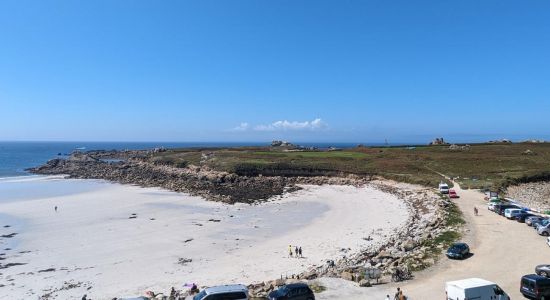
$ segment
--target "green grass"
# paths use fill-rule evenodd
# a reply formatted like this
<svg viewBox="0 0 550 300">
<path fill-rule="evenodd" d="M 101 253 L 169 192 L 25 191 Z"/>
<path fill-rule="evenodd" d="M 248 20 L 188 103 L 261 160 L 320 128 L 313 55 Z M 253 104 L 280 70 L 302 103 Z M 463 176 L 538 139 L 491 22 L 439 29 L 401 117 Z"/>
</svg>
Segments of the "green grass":
<svg viewBox="0 0 550 300">
<path fill-rule="evenodd" d="M 440 173 L 457 178 L 462 186 L 472 188 L 498 188 L 524 180 L 550 179 L 550 143 L 542 144 L 484 144 L 472 145 L 469 151 L 452 151 L 446 146 L 423 146 L 414 148 L 402 147 L 364 147 L 335 151 L 315 151 L 283 152 L 266 147 L 193 149 L 178 149 L 156 154 L 150 159 L 156 163 L 178 166 L 201 165 L 216 170 L 231 172 L 242 175 L 255 176 L 259 175 L 304 176 L 352 174 L 365 175 L 376 175 L 395 180 L 429 186 L 435 186 L 441 179 Z M 535 155 L 522 155 L 526 149 L 533 151 Z M 208 159 L 204 160 L 202 154 L 208 154 Z"/>
</svg>

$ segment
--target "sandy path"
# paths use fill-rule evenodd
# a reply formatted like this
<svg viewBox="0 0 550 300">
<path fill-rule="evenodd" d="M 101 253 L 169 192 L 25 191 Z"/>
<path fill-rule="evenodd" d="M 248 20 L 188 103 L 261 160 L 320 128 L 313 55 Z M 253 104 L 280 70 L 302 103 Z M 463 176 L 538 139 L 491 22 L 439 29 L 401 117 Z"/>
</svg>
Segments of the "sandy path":
<svg viewBox="0 0 550 300">
<path fill-rule="evenodd" d="M 538 235 L 532 228 L 515 221 L 510 221 L 486 209 L 486 204 L 481 193 L 473 190 L 462 190 L 457 186 L 455 187 L 461 198 L 455 201 L 464 213 L 467 224 L 467 230 L 463 240 L 469 243 L 473 256 L 465 260 L 449 260 L 443 257 L 437 265 L 423 272 L 419 273 L 413 281 L 397 285 L 393 284 L 361 289 L 352 284 L 330 279 L 323 280 L 331 290 L 319 295 L 318 299 L 332 299 L 339 296 L 348 299 L 383 299 L 386 294 L 392 294 L 399 285 L 411 299 L 418 300 L 444 299 L 445 295 L 444 286 L 446 281 L 475 277 L 483 278 L 497 283 L 509 294 L 512 299 L 524 299 L 519 292 L 519 282 L 522 275 L 533 273 L 535 265 L 550 262 L 550 250 L 543 237 Z M 474 206 L 478 207 L 480 215 L 475 218 L 473 211 Z"/>
<path fill-rule="evenodd" d="M 79 299 L 85 292 L 93 299 L 111 299 L 115 296 L 140 296 L 145 290 L 168 291 L 172 285 L 178 287 L 187 282 L 197 282 L 202 285 L 245 283 L 275 279 L 283 275 L 302 272 L 312 265 L 353 253 L 370 244 L 380 242 L 396 228 L 403 225 L 408 216 L 406 205 L 394 196 L 369 187 L 359 188 L 348 186 L 305 186 L 302 190 L 277 200 L 259 205 L 225 205 L 182 194 L 156 189 L 89 181 L 40 178 L 0 182 L 0 234 L 19 233 L 15 238 L 1 240 L 2 247 L 5 259 L 2 263 L 25 263 L 0 270 L 0 299 L 32 299 L 70 283 L 82 283 L 81 286 L 54 292 L 55 299 Z M 303 246 L 305 259 L 288 258 L 288 244 Z M 189 263 L 178 264 L 180 258 L 193 259 Z M 41 197 L 41 190 L 48 188 L 47 197 Z M 363 240 L 370 235 L 374 241 Z M 53 209 L 56 204 L 59 208 L 57 214 Z M 83 185 L 81 190 L 74 188 L 78 185 Z M 56 270 L 39 272 L 52 268 Z"/>
</svg>

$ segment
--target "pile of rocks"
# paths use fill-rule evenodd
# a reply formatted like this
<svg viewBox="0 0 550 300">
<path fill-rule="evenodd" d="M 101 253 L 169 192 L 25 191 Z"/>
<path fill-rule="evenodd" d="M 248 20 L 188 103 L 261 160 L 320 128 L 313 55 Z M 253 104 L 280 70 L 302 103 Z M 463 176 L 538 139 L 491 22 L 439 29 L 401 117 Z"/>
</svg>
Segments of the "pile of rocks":
<svg viewBox="0 0 550 300">
<path fill-rule="evenodd" d="M 210 170 L 204 167 L 190 166 L 183 168 L 154 164 L 138 158 L 130 157 L 123 161 L 114 164 L 105 162 L 93 155 L 80 153 L 72 155 L 69 159 L 55 159 L 48 161 L 45 165 L 28 170 L 34 173 L 41 174 L 65 174 L 73 178 L 96 179 L 102 179 L 127 184 L 134 184 L 147 187 L 160 187 L 179 192 L 185 192 L 204 197 L 210 200 L 228 203 L 242 202 L 249 203 L 270 198 L 275 195 L 280 195 L 289 190 L 297 189 L 292 183 L 288 183 L 285 177 L 276 176 L 272 177 L 260 176 L 240 176 L 235 174 Z"/>
<path fill-rule="evenodd" d="M 550 182 L 534 182 L 530 183 L 526 183 L 508 187 L 506 193 L 507 196 L 516 200 L 520 202 L 524 205 L 538 211 L 542 212 L 550 210 Z"/>
<path fill-rule="evenodd" d="M 470 150 L 471 146 L 467 144 L 468 145 L 459 145 L 453 144 L 449 146 L 449 150 L 454 151 L 466 151 Z"/>
<path fill-rule="evenodd" d="M 185 167 L 157 164 L 145 159 L 148 152 L 140 151 L 117 152 L 103 151 L 94 151 L 85 153 L 75 152 L 67 159 L 58 158 L 48 161 L 45 165 L 29 169 L 32 173 L 43 174 L 65 174 L 73 178 L 94 179 L 102 179 L 125 184 L 134 184 L 147 187 L 160 187 L 170 190 L 201 196 L 210 200 L 231 203 L 241 202 L 250 203 L 267 199 L 288 192 L 299 190 L 298 184 L 310 184 L 314 185 L 331 184 L 361 186 L 372 179 L 368 176 L 358 176 L 350 174 L 333 174 L 336 176 L 309 176 L 305 177 L 265 176 L 245 176 L 232 173 L 211 170 L 206 166 L 199 166 L 189 165 Z M 114 157 L 118 158 L 122 156 L 123 160 L 113 163 L 106 162 L 105 159 Z M 204 159 L 208 159 L 208 154 L 206 154 Z"/>
<path fill-rule="evenodd" d="M 528 149 L 524 151 L 520 154 L 525 155 L 535 155 L 537 154 L 533 151 L 529 149 Z"/>
</svg>

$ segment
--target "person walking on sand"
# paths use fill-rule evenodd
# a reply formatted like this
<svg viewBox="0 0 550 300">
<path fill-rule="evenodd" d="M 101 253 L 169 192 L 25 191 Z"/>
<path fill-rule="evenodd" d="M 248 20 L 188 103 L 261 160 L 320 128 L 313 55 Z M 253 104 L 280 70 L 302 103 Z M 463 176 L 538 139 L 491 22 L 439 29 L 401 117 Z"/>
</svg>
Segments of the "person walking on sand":
<svg viewBox="0 0 550 300">
<path fill-rule="evenodd" d="M 295 256 L 297 259 L 299 256 L 299 251 L 298 246 L 295 246 L 295 252 L 294 250 Z"/>
<path fill-rule="evenodd" d="M 301 245 L 298 249 L 299 258 L 300 256 L 302 258 L 303 257 L 302 254 L 302 250 Z"/>
<path fill-rule="evenodd" d="M 292 247 L 293 246 L 289 245 L 289 257 L 293 257 L 293 254 Z"/>
<path fill-rule="evenodd" d="M 58 210 L 58 207 L 56 205 L 54 208 L 55 212 L 59 211 Z"/>
<path fill-rule="evenodd" d="M 398 287 L 396 292 L 394 296 L 394 299 L 392 300 L 401 300 L 400 297 L 401 293 L 402 295 L 400 288 Z"/>
<path fill-rule="evenodd" d="M 386 295 L 386 296 L 385 300 L 391 300 L 389 295 Z"/>
<path fill-rule="evenodd" d="M 478 216 L 478 211 L 477 207 L 474 206 L 474 215 L 477 216 Z"/>
</svg>

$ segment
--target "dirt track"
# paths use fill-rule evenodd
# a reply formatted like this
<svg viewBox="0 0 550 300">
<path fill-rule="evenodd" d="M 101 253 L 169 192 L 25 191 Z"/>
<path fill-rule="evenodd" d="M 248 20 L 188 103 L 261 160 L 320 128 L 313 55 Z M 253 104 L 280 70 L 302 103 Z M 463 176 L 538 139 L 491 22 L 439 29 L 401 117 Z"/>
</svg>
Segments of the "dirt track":
<svg viewBox="0 0 550 300">
<path fill-rule="evenodd" d="M 466 230 L 463 240 L 470 245 L 473 256 L 465 260 L 452 260 L 442 257 L 439 263 L 425 271 L 417 274 L 415 279 L 398 285 L 394 284 L 382 285 L 371 288 L 360 288 L 329 279 L 325 282 L 329 290 L 319 295 L 318 299 L 336 299 L 332 297 L 351 299 L 383 299 L 386 294 L 392 294 L 399 285 L 412 300 L 420 300 L 445 299 L 445 293 L 444 286 L 446 281 L 475 277 L 483 278 L 497 283 L 510 295 L 511 299 L 524 299 L 519 292 L 519 282 L 522 275 L 533 273 L 535 265 L 550 262 L 550 250 L 543 237 L 538 235 L 532 228 L 518 222 L 509 220 L 486 209 L 486 203 L 481 192 L 470 190 L 461 190 L 457 185 L 455 188 L 461 197 L 456 202 L 464 214 L 466 222 Z M 474 216 L 473 211 L 475 205 L 479 210 L 479 216 Z"/>
</svg>

